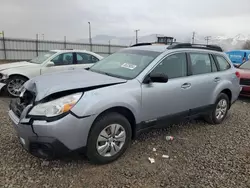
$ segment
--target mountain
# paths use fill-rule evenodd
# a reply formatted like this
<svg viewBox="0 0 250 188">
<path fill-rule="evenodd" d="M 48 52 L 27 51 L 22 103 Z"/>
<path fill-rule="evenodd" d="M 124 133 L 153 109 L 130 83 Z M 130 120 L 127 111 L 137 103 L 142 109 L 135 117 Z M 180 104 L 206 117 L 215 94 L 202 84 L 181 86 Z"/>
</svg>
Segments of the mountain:
<svg viewBox="0 0 250 188">
<path fill-rule="evenodd" d="M 247 36 L 240 34 L 237 35 L 232 37 L 233 36 L 224 36 L 226 35 L 218 36 L 212 36 L 209 41 L 209 44 L 214 44 L 219 45 L 225 50 L 223 51 L 227 51 L 235 49 L 241 49 L 244 44 L 247 40 L 250 40 L 250 35 Z M 129 46 L 135 43 L 135 36 L 120 37 L 105 35 L 97 35 L 92 38 L 92 43 L 95 44 L 109 44 L 118 45 Z M 151 35 L 139 36 L 138 38 L 139 42 L 154 42 L 157 40 L 157 36 L 165 36 L 161 34 L 149 34 Z M 184 35 L 180 36 L 172 36 L 177 39 L 177 42 L 191 42 L 191 37 L 187 35 Z M 205 36 L 199 35 L 195 37 L 195 43 L 202 44 L 206 44 Z M 80 39 L 76 42 L 89 43 L 89 39 Z"/>
<path fill-rule="evenodd" d="M 227 36 L 217 36 L 211 37 L 210 41 L 209 39 L 209 44 L 214 44 L 218 45 L 222 47 L 224 51 L 226 51 L 238 49 L 242 49 L 243 46 L 247 40 L 250 40 L 250 35 L 247 36 L 240 34 L 237 35 L 233 37 Z M 195 43 L 206 43 L 205 38 L 205 36 L 198 36 L 200 37 L 196 37 Z"/>
<path fill-rule="evenodd" d="M 120 37 L 105 35 L 97 35 L 94 37 L 92 37 L 92 43 L 95 44 L 109 44 L 109 42 L 114 45 L 120 45 L 129 46 L 135 43 L 135 36 L 129 37 L 131 36 L 124 37 Z M 138 37 L 139 38 L 139 42 L 155 42 L 157 39 L 156 34 L 153 34 L 149 35 Z M 80 39 L 76 41 L 79 42 L 89 43 L 89 39 Z"/>
</svg>

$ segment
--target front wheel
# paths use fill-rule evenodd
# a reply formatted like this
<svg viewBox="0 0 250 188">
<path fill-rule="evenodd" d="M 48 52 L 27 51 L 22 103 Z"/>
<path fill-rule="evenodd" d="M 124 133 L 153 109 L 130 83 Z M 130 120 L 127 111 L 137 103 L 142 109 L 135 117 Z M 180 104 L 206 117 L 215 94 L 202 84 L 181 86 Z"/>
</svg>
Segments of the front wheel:
<svg viewBox="0 0 250 188">
<path fill-rule="evenodd" d="M 98 164 L 105 164 L 113 161 L 119 158 L 126 150 L 130 144 L 131 140 L 132 134 L 131 126 L 129 122 L 125 117 L 118 113 L 112 113 L 104 114 L 94 123 L 89 135 L 88 139 L 87 148 L 87 156 L 91 162 Z"/>
<path fill-rule="evenodd" d="M 218 97 L 216 101 L 215 106 L 212 112 L 206 116 L 205 115 L 205 119 L 208 123 L 213 124 L 218 124 L 222 123 L 226 116 L 228 112 L 229 106 L 230 106 L 229 99 L 227 95 L 223 93 L 221 93 Z"/>
<path fill-rule="evenodd" d="M 16 97 L 20 96 L 21 92 L 21 89 L 23 85 L 28 79 L 25 78 L 21 76 L 13 76 L 11 77 L 7 80 L 6 87 L 7 94 L 12 97 Z"/>
</svg>

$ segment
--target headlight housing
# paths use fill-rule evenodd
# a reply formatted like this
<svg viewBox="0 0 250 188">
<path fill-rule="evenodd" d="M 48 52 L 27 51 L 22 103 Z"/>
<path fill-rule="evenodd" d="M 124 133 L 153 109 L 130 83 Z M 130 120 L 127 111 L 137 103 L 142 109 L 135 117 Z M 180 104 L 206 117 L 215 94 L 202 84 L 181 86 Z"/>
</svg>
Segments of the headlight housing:
<svg viewBox="0 0 250 188">
<path fill-rule="evenodd" d="M 0 73 L 0 80 L 4 80 L 8 79 L 8 75 L 3 73 Z"/>
<path fill-rule="evenodd" d="M 29 115 L 34 116 L 39 116 L 54 117 L 65 113 L 70 111 L 80 99 L 83 93 L 81 92 L 79 93 L 77 93 L 62 97 L 55 100 L 44 103 L 41 103 L 33 107 L 29 113 Z"/>
</svg>

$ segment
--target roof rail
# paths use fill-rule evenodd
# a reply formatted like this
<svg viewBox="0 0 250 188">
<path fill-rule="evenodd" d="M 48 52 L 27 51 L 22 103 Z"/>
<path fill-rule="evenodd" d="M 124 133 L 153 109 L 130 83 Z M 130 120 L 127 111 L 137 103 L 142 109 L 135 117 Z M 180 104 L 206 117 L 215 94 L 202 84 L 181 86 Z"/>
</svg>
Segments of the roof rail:
<svg viewBox="0 0 250 188">
<path fill-rule="evenodd" d="M 152 45 L 152 43 L 138 43 L 131 46 L 132 47 L 141 46 L 148 45 Z"/>
<path fill-rule="evenodd" d="M 220 46 L 214 45 L 197 44 L 185 43 L 179 43 L 179 44 L 168 46 L 167 49 L 173 49 L 186 48 L 190 48 L 203 49 L 212 50 L 216 51 L 223 52 L 222 48 Z"/>
</svg>

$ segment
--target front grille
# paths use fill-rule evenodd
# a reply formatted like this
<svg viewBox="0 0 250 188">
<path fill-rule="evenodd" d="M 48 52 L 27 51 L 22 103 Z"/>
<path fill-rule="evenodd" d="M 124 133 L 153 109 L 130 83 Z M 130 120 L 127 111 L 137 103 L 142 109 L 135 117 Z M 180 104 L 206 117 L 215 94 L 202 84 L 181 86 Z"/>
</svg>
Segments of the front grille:
<svg viewBox="0 0 250 188">
<path fill-rule="evenodd" d="M 246 79 L 242 78 L 241 80 L 240 78 L 240 85 L 250 85 L 250 79 Z"/>
<path fill-rule="evenodd" d="M 23 111 L 28 105 L 33 103 L 34 99 L 35 99 L 33 94 L 31 92 L 27 91 L 26 90 L 22 97 L 16 98 L 11 100 L 10 104 L 10 108 L 14 113 L 16 116 L 20 118 L 21 115 Z"/>
</svg>

